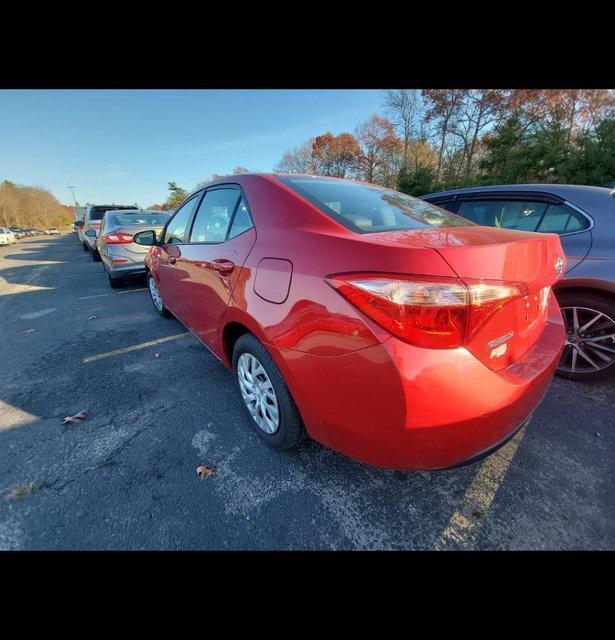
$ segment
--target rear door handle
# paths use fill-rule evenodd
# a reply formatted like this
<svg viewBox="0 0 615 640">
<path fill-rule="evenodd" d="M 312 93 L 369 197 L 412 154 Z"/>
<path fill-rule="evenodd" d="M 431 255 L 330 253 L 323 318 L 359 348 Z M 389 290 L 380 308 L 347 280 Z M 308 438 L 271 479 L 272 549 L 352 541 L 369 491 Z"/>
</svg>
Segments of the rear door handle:
<svg viewBox="0 0 615 640">
<path fill-rule="evenodd" d="M 211 262 L 211 268 L 215 271 L 222 275 L 229 275 L 235 269 L 235 265 L 232 261 L 224 259 L 218 259 Z"/>
</svg>

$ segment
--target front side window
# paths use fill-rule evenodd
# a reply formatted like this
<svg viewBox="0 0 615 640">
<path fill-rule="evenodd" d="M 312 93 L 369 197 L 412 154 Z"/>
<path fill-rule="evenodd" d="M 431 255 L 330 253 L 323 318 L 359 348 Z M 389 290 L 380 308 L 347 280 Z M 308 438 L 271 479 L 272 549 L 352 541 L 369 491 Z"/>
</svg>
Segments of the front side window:
<svg viewBox="0 0 615 640">
<path fill-rule="evenodd" d="M 357 233 L 363 233 L 418 229 L 432 227 L 444 227 L 469 226 L 470 222 L 424 201 L 386 188 L 364 183 L 297 176 L 299 177 L 278 177 L 278 179 L 339 223 Z"/>
<path fill-rule="evenodd" d="M 163 244 L 175 244 L 187 242 L 188 226 L 199 200 L 199 195 L 195 195 L 176 211 L 177 212 L 166 228 Z"/>
<path fill-rule="evenodd" d="M 222 188 L 220 189 L 213 189 L 206 192 L 196 216 L 190 237 L 190 243 L 214 243 L 223 242 L 226 238 L 230 223 L 241 194 L 239 190 L 234 188 Z"/>
</svg>

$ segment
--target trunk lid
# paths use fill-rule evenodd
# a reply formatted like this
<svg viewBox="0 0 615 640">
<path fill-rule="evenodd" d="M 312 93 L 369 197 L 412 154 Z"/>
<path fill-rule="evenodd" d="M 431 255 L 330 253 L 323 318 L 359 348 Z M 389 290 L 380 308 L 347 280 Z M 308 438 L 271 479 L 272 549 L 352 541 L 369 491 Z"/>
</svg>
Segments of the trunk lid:
<svg viewBox="0 0 615 640">
<path fill-rule="evenodd" d="M 549 302 L 552 295 L 551 288 L 565 273 L 566 261 L 559 237 L 555 235 L 473 226 L 465 227 L 433 228 L 407 232 L 393 232 L 378 234 L 380 240 L 390 244 L 428 247 L 436 250 L 465 284 L 512 283 L 522 284 L 523 294 L 504 301 L 479 327 L 469 338 L 464 346 L 493 371 L 502 369 L 520 358 L 533 346 L 540 336 L 547 320 Z"/>
</svg>

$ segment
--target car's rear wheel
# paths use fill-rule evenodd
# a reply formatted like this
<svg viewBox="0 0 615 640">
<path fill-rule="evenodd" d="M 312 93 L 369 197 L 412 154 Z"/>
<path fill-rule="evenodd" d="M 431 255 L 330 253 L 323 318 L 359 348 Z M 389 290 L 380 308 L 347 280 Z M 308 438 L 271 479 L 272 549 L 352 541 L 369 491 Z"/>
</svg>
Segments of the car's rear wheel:
<svg viewBox="0 0 615 640">
<path fill-rule="evenodd" d="M 272 447 L 282 449 L 292 448 L 300 442 L 304 434 L 304 430 L 301 418 L 287 385 L 275 363 L 263 345 L 251 334 L 244 334 L 237 341 L 233 350 L 233 367 L 236 383 L 246 411 L 259 437 Z"/>
<path fill-rule="evenodd" d="M 101 261 L 101 257 L 99 252 L 95 249 L 93 249 L 91 250 L 92 260 L 95 262 L 99 262 Z"/>
<path fill-rule="evenodd" d="M 147 272 L 147 282 L 148 288 L 153 305 L 157 312 L 164 317 L 169 317 L 172 315 L 164 304 L 161 296 L 158 289 L 157 284 L 151 273 Z"/>
<path fill-rule="evenodd" d="M 87 244 L 83 243 L 82 244 L 82 245 L 84 252 L 88 252 L 89 249 Z"/>
<path fill-rule="evenodd" d="M 604 296 L 587 293 L 562 292 L 558 297 L 567 332 L 564 350 L 556 374 L 562 377 L 578 381 L 603 379 L 615 375 L 615 301 Z"/>
</svg>

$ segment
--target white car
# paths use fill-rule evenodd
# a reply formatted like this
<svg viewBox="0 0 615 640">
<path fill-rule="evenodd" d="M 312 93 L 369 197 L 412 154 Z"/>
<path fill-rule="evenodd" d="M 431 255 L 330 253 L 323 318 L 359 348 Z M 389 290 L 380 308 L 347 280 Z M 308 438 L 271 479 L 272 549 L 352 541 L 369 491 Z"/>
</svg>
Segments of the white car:
<svg viewBox="0 0 615 640">
<path fill-rule="evenodd" d="M 55 227 L 51 227 L 53 228 L 49 228 L 46 232 L 47 235 L 59 235 L 60 233 L 59 229 Z"/>
<path fill-rule="evenodd" d="M 9 229 L 4 227 L 0 227 L 0 245 L 8 245 L 16 243 L 16 237 L 14 233 Z"/>
</svg>

